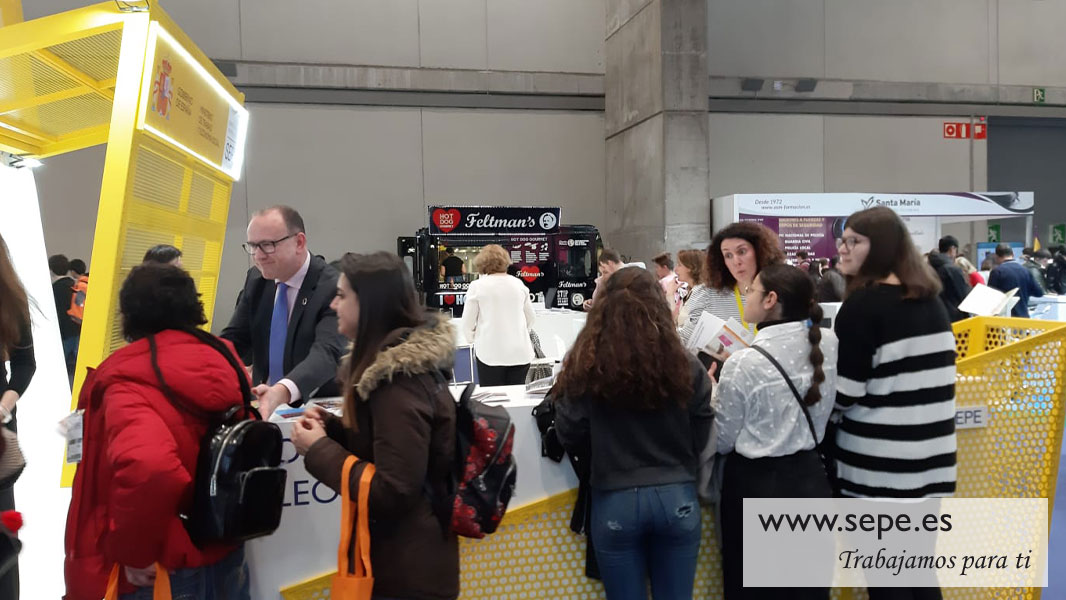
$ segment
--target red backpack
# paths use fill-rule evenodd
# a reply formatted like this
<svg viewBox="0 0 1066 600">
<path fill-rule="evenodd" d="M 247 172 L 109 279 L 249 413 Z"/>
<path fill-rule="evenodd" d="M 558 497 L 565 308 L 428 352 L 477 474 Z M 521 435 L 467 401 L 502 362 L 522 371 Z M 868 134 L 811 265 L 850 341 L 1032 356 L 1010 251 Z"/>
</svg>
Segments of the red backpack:
<svg viewBox="0 0 1066 600">
<path fill-rule="evenodd" d="M 455 427 L 455 453 L 443 491 L 435 491 L 428 478 L 425 483 L 425 492 L 430 499 L 443 529 L 464 537 L 479 539 L 495 532 L 513 495 L 517 476 L 517 465 L 512 453 L 515 429 L 506 408 L 490 406 L 471 398 L 476 385 L 470 382 L 464 390 L 456 404 Z M 435 370 L 436 390 L 425 387 L 430 396 L 447 394 L 449 400 L 454 400 L 446 379 Z"/>
<path fill-rule="evenodd" d="M 467 386 L 457 404 L 456 419 L 456 453 L 453 474 L 454 496 L 451 503 L 450 529 L 463 537 L 482 538 L 496 531 L 513 494 L 517 476 L 517 465 L 512 453 L 515 428 L 506 409 L 499 406 L 490 406 L 471 398 L 475 385 L 471 383 Z"/>
</svg>

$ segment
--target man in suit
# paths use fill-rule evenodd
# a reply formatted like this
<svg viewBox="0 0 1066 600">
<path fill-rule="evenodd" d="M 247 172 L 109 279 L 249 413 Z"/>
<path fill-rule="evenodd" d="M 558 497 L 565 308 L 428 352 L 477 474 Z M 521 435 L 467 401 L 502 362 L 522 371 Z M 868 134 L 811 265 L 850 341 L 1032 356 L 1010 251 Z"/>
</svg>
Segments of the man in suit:
<svg viewBox="0 0 1066 600">
<path fill-rule="evenodd" d="M 337 327 L 337 314 L 329 307 L 336 291 L 338 272 L 308 250 L 304 223 L 298 212 L 288 206 L 276 206 L 254 213 L 247 230 L 247 242 L 242 246 L 252 256 L 256 266 L 250 269 L 232 319 L 220 336 L 232 342 L 246 364 L 251 361 L 254 392 L 258 398 L 260 411 L 266 418 L 281 404 L 299 405 L 311 396 L 331 396 L 340 394 L 335 379 L 339 361 L 347 344 Z"/>
</svg>

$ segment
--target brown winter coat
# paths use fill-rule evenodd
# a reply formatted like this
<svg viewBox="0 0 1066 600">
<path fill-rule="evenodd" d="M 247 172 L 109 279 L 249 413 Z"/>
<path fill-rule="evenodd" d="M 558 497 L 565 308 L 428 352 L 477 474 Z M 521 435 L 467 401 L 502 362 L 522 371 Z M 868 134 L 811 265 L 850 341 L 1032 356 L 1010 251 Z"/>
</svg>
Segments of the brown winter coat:
<svg viewBox="0 0 1066 600">
<path fill-rule="evenodd" d="M 335 416 L 327 424 L 327 436 L 312 445 L 304 460 L 309 473 L 339 493 L 343 465 L 349 453 L 361 458 L 350 474 L 352 499 L 357 495 L 359 477 L 367 461 L 375 463 L 376 471 L 369 494 L 369 518 L 375 595 L 416 600 L 451 600 L 459 593 L 459 559 L 457 538 L 443 528 L 426 488 L 427 481 L 434 488 L 433 497 L 440 499 L 455 450 L 455 404 L 446 386 L 442 386 L 432 373 L 451 370 L 454 357 L 454 334 L 448 321 L 433 319 L 421 328 L 396 330 L 389 335 L 384 348 L 355 385 L 359 401 L 356 413 L 357 431 L 345 428 Z"/>
</svg>

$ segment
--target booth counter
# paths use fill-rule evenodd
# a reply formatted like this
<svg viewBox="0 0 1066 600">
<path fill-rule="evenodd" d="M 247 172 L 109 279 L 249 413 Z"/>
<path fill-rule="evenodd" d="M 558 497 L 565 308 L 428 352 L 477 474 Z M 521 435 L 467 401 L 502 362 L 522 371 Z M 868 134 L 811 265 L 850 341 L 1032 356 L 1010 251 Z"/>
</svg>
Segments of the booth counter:
<svg viewBox="0 0 1066 600">
<path fill-rule="evenodd" d="M 1034 298 L 1030 298 L 1029 302 L 1030 306 L 1030 318 L 1035 319 L 1058 321 L 1066 321 L 1066 296 L 1052 295 L 1045 295 L 1044 297 Z"/>
<path fill-rule="evenodd" d="M 1064 420 L 1062 383 L 1066 368 L 1066 325 L 1052 321 L 978 317 L 953 324 L 958 354 L 956 387 L 958 458 L 957 498 L 1046 498 L 1053 504 Z M 526 396 L 522 387 L 496 388 L 508 394 L 506 405 L 516 427 L 514 454 L 518 463 L 517 492 L 497 532 L 482 540 L 460 539 L 460 598 L 542 598 L 603 599 L 602 584 L 585 576 L 585 538 L 569 530 L 577 482 L 567 461 L 560 464 L 541 457 L 539 437 L 531 411 L 540 398 Z M 262 599 L 311 600 L 327 597 L 330 576 L 335 570 L 340 505 L 334 493 L 310 478 L 290 445 L 285 446 L 290 490 L 278 533 L 247 545 L 253 597 Z M 722 597 L 720 562 L 712 510 L 705 508 L 693 598 Z M 945 589 L 945 599 L 999 598 L 1001 589 Z M 833 599 L 864 598 L 861 590 L 834 589 Z M 1011 597 L 1040 598 L 1040 589 L 1026 589 Z M 283 431 L 287 433 L 293 424 L 282 422 Z"/>
<path fill-rule="evenodd" d="M 277 600 L 281 589 L 336 570 L 336 552 L 339 541 L 340 500 L 338 495 L 308 474 L 288 435 L 295 421 L 275 418 L 285 437 L 282 462 L 288 473 L 286 500 L 280 527 L 272 536 L 248 542 L 246 549 L 251 576 L 251 598 Z M 517 462 L 519 475 L 514 496 L 509 506 L 509 513 L 577 487 L 577 481 L 569 462 L 557 463 L 541 457 L 539 432 L 531 412 L 543 396 L 528 396 L 522 386 L 492 388 L 506 394 L 509 400 L 498 404 L 507 408 L 515 427 L 514 455 Z M 457 396 L 463 387 L 452 387 Z"/>
</svg>

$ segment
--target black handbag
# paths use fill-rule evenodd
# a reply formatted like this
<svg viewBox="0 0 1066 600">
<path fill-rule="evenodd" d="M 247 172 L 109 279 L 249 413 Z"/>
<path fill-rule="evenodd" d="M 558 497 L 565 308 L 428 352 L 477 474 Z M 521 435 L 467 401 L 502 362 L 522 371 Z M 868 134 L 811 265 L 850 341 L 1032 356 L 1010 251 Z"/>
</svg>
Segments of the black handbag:
<svg viewBox="0 0 1066 600">
<path fill-rule="evenodd" d="M 193 503 L 188 514 L 180 515 L 192 541 L 199 547 L 209 544 L 233 544 L 272 534 L 280 524 L 287 472 L 280 466 L 283 439 L 278 425 L 264 421 L 252 404 L 252 393 L 245 371 L 220 340 L 202 331 L 194 330 L 188 332 L 221 353 L 236 371 L 244 402 L 220 415 L 208 413 L 181 401 L 166 384 L 157 362 L 157 349 L 153 335 L 148 338 L 153 368 L 165 396 L 178 408 L 210 423 L 201 444 L 195 478 Z"/>
<path fill-rule="evenodd" d="M 786 372 L 777 360 L 766 350 L 757 346 L 750 346 L 769 360 L 774 367 L 778 370 L 785 380 L 800 406 L 805 417 L 817 451 L 822 462 L 831 487 L 835 491 L 837 490 L 836 463 L 833 451 L 835 447 L 835 427 L 831 428 L 827 422 L 826 432 L 821 443 L 819 443 L 814 426 L 807 407 L 804 403 L 802 397 Z"/>
</svg>

